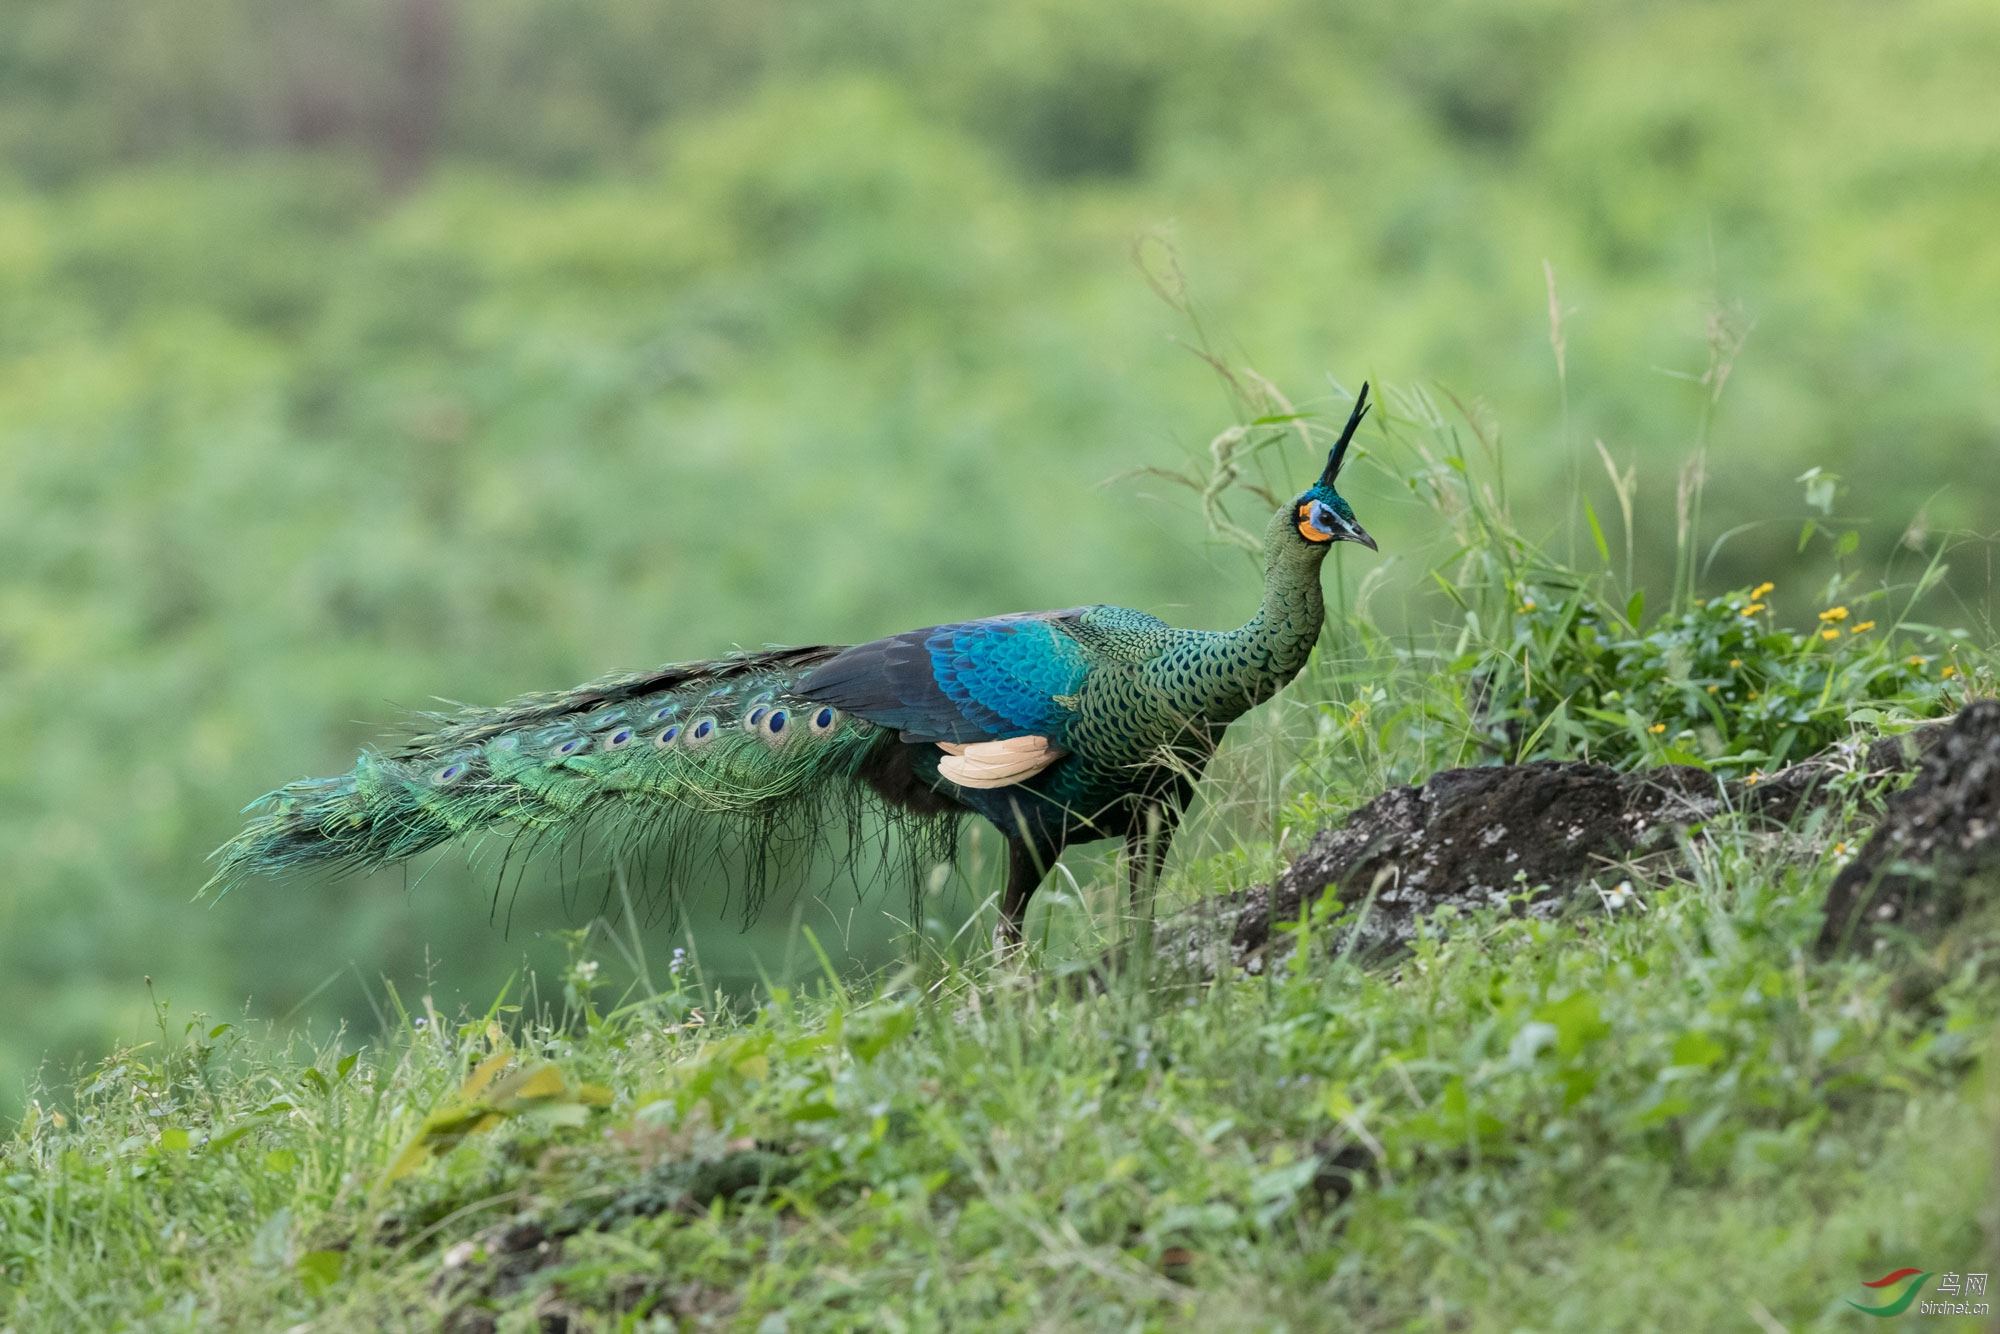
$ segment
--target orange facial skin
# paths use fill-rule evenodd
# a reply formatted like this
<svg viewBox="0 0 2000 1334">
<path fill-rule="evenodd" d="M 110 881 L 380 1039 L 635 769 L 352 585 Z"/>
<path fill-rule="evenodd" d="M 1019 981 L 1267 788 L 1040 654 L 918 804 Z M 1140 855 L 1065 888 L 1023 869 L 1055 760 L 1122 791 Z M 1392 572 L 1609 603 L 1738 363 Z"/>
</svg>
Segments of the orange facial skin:
<svg viewBox="0 0 2000 1334">
<path fill-rule="evenodd" d="M 1315 526 L 1308 517 L 1311 509 L 1310 502 L 1299 506 L 1297 513 L 1299 531 L 1307 540 L 1315 542 L 1331 542 L 1333 535 Z"/>
</svg>

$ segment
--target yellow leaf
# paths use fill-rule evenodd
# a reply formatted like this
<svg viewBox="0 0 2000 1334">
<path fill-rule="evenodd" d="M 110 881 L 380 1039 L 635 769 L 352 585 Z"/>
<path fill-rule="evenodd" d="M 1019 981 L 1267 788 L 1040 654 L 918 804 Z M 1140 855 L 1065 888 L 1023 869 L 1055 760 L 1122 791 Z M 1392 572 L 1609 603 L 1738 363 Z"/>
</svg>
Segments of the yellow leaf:
<svg viewBox="0 0 2000 1334">
<path fill-rule="evenodd" d="M 504 1109 L 513 1103 L 520 1101 L 560 1097 L 567 1089 L 560 1071 L 553 1064 L 543 1063 L 512 1072 L 497 1082 L 491 1089 L 488 1100 L 496 1108 Z"/>
<path fill-rule="evenodd" d="M 553 1113 L 563 1124 L 582 1124 L 589 1106 L 604 1106 L 612 1100 L 611 1090 L 592 1084 L 572 1090 L 555 1064 L 543 1062 L 499 1074 L 513 1053 L 501 1050 L 479 1064 L 450 1101 L 431 1112 L 385 1171 L 378 1189 L 413 1173 L 428 1157 L 444 1155 L 470 1136 L 495 1128 L 511 1116 L 528 1115 L 547 1120 Z"/>
<path fill-rule="evenodd" d="M 512 1051 L 504 1049 L 496 1052 L 478 1065 L 460 1087 L 456 1096 L 461 1101 L 470 1101 L 479 1097 L 511 1059 Z"/>
</svg>

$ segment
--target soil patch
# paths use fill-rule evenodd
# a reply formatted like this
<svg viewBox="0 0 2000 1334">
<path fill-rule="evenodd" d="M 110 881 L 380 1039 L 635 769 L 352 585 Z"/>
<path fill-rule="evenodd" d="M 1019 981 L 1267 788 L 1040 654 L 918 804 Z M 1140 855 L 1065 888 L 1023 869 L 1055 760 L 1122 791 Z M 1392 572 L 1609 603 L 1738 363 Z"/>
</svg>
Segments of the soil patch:
<svg viewBox="0 0 2000 1334">
<path fill-rule="evenodd" d="M 1890 799 L 1878 830 L 1831 886 L 1820 947 L 1825 952 L 1868 946 L 1886 936 L 1906 933 L 1924 941 L 1934 940 L 1978 902 L 2000 890 L 2000 701 L 1980 701 L 1965 708 L 1926 751 L 1913 784 Z"/>
<path fill-rule="evenodd" d="M 1407 946 L 1419 922 L 1445 904 L 1470 909 L 1500 905 L 1529 915 L 1552 916 L 1579 891 L 1677 855 L 1679 832 L 1727 812 L 1747 812 L 1775 825 L 1788 825 L 1812 805 L 1855 784 L 1877 783 L 1908 772 L 1947 728 L 1937 723 L 1897 737 L 1842 745 L 1770 776 L 1727 783 L 1705 769 L 1671 766 L 1631 773 L 1574 761 L 1443 770 L 1421 785 L 1390 789 L 1353 813 L 1343 825 L 1322 831 L 1271 885 L 1214 898 L 1160 924 L 1153 939 L 1162 958 L 1205 976 L 1235 967 L 1255 972 L 1289 949 L 1290 936 L 1273 928 L 1297 919 L 1332 884 L 1349 906 L 1367 905 L 1358 922 L 1341 928 L 1340 945 L 1367 956 Z"/>
</svg>

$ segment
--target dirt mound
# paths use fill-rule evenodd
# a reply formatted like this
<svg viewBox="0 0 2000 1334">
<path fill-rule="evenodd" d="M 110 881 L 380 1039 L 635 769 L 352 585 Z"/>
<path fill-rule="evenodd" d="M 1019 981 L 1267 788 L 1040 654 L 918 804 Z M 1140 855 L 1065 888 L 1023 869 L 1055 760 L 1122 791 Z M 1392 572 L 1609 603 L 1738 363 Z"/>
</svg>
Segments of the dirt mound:
<svg viewBox="0 0 2000 1334">
<path fill-rule="evenodd" d="M 1912 785 L 1890 799 L 1878 831 L 1837 878 L 1829 894 L 1820 948 L 1827 953 L 1902 931 L 1931 939 L 1964 914 L 1980 893 L 2000 892 L 2000 701 L 1982 701 L 1966 707 L 1929 748 Z"/>
<path fill-rule="evenodd" d="M 1274 925 L 1297 920 L 1303 905 L 1316 902 L 1328 885 L 1337 885 L 1348 905 L 1369 904 L 1358 925 L 1346 928 L 1342 942 L 1365 954 L 1408 944 L 1419 921 L 1444 904 L 1468 908 L 1504 905 L 1531 915 L 1551 915 L 1581 887 L 1651 858 L 1675 855 L 1677 831 L 1735 809 L 1781 824 L 1846 783 L 1874 781 L 1908 771 L 1925 747 L 1944 732 L 1941 724 L 1898 737 L 1845 745 L 1755 782 L 1726 783 L 1700 768 L 1672 767 L 1629 773 L 1587 763 L 1547 762 L 1442 771 L 1420 786 L 1391 789 L 1354 812 L 1342 826 L 1321 831 L 1274 884 L 1210 900 L 1160 925 L 1155 946 L 1166 959 L 1207 975 L 1231 966 L 1258 970 L 1275 938 Z"/>
</svg>

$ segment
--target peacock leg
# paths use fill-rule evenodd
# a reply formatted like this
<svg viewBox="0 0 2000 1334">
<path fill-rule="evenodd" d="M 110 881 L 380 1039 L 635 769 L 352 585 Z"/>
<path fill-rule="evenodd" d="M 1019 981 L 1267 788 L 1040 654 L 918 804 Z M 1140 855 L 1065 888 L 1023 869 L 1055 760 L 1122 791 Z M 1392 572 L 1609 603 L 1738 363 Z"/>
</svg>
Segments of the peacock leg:
<svg viewBox="0 0 2000 1334">
<path fill-rule="evenodd" d="M 1000 908 L 1000 920 L 995 933 L 996 948 L 1006 948 L 1020 945 L 1028 902 L 1046 874 L 1049 859 L 1045 858 L 1030 839 L 1010 837 L 1008 877 Z"/>
</svg>

